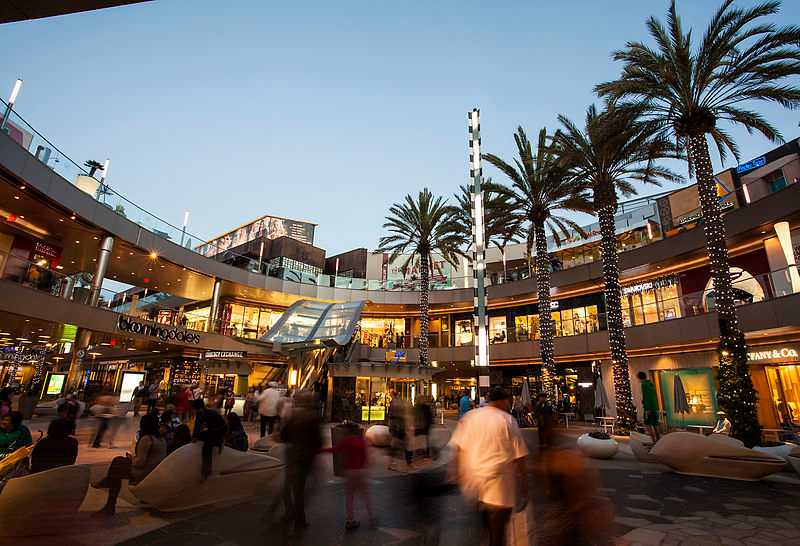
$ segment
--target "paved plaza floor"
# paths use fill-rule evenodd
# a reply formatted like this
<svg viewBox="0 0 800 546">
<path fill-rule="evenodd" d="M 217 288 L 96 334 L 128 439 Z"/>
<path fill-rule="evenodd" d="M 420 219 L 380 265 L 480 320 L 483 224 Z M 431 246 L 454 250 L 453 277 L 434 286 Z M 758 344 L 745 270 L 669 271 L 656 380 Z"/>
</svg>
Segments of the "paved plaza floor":
<svg viewBox="0 0 800 546">
<path fill-rule="evenodd" d="M 283 520 L 282 503 L 272 498 L 255 498 L 248 501 L 169 514 L 145 511 L 120 501 L 117 517 L 97 520 L 89 515 L 103 504 L 104 492 L 91 489 L 72 527 L 56 537 L 33 537 L 0 542 L 19 546 L 55 543 L 65 546 L 122 544 L 126 546 L 155 545 L 195 546 L 296 545 L 442 545 L 467 546 L 481 544 L 480 522 L 475 512 L 457 493 L 430 498 L 419 497 L 417 486 L 435 464 L 425 461 L 412 471 L 389 471 L 386 452 L 371 448 L 371 496 L 377 520 L 372 526 L 360 512 L 362 527 L 351 532 L 344 529 L 344 494 L 342 480 L 333 476 L 330 454 L 321 456 L 311 487 L 307 511 L 310 527 L 295 533 Z M 577 512 L 562 509 L 534 457 L 529 466 L 531 497 L 529 509 L 516 519 L 512 546 L 577 543 L 578 538 L 564 539 L 563 529 L 603 529 L 608 534 L 599 533 L 585 544 L 665 545 L 800 545 L 800 476 L 785 472 L 755 483 L 676 475 L 660 465 L 637 463 L 623 441 L 619 455 L 609 461 L 587 461 L 590 474 L 598 483 L 588 490 L 589 499 L 577 499 Z M 81 444 L 79 462 L 92 465 L 93 478 L 100 478 L 110 459 L 130 449 L 134 426 L 131 418 L 118 429 L 114 448 L 89 449 L 93 423 L 84 420 L 77 431 Z M 435 443 L 444 444 L 454 423 L 450 422 L 436 429 Z M 537 451 L 535 431 L 524 431 L 533 454 Z M 565 435 L 570 441 L 585 429 L 571 426 Z M 252 442 L 258 434 L 254 424 L 247 424 Z"/>
</svg>

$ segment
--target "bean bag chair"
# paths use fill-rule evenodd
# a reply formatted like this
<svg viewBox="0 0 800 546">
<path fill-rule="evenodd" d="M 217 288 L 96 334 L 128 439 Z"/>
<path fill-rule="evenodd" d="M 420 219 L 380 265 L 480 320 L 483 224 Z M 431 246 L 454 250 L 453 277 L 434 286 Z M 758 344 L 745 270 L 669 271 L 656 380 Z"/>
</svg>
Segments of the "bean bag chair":
<svg viewBox="0 0 800 546">
<path fill-rule="evenodd" d="M 762 453 L 745 447 L 738 440 L 725 436 L 716 435 L 706 436 L 700 434 L 685 432 L 675 432 L 663 436 L 653 447 L 650 452 L 658 462 L 671 468 L 676 472 L 682 474 L 715 477 L 738 480 L 755 481 L 773 473 L 781 471 L 785 464 L 785 460 L 766 453 Z"/>
<path fill-rule="evenodd" d="M 55 530 L 64 529 L 73 521 L 85 497 L 90 482 L 90 467 L 85 465 L 69 465 L 10 479 L 0 493 L 0 534 L 11 536 L 26 536 L 51 533 Z"/>
<path fill-rule="evenodd" d="M 144 507 L 154 508 L 165 512 L 185 510 L 224 501 L 244 499 L 258 495 L 278 496 L 282 490 L 284 475 L 284 465 L 282 461 L 270 456 L 235 450 L 230 448 L 214 449 L 212 459 L 212 474 L 204 481 L 201 476 L 202 447 L 200 443 L 193 443 L 180 448 L 168 456 L 140 483 L 124 486 L 120 496 L 131 503 Z"/>
</svg>

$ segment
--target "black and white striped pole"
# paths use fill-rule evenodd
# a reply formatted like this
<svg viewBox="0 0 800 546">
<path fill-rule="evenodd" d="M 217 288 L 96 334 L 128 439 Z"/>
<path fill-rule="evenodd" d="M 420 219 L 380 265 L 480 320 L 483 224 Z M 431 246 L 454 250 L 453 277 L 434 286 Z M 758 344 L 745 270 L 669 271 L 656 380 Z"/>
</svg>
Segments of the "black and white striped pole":
<svg viewBox="0 0 800 546">
<path fill-rule="evenodd" d="M 488 332 L 486 311 L 485 260 L 485 252 L 486 248 L 483 197 L 483 192 L 481 187 L 482 177 L 480 146 L 480 130 L 479 109 L 474 109 L 468 114 L 469 122 L 469 147 L 472 207 L 473 249 L 474 306 L 475 356 L 473 363 L 477 370 L 477 377 L 478 381 L 476 393 L 479 393 L 480 386 L 488 386 L 489 379 L 488 374 L 489 359 L 488 348 Z"/>
</svg>

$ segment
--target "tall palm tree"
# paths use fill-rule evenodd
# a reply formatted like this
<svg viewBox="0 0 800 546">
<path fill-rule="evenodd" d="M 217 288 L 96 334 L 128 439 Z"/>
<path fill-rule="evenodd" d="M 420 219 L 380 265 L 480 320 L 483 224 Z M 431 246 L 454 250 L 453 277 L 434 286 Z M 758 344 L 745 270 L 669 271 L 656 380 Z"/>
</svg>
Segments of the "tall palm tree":
<svg viewBox="0 0 800 546">
<path fill-rule="evenodd" d="M 507 196 L 500 191 L 500 186 L 494 183 L 489 176 L 481 185 L 484 195 L 483 207 L 485 212 L 485 239 L 488 245 L 494 244 L 505 257 L 505 247 L 512 242 L 517 242 L 518 237 L 522 234 L 517 211 Z M 472 244 L 473 204 L 472 189 L 464 185 L 460 185 L 458 193 L 454 194 L 455 202 L 455 219 L 462 227 L 462 232 L 464 236 L 464 246 L 468 248 Z"/>
<path fill-rule="evenodd" d="M 540 129 L 535 155 L 530 141 L 521 126 L 514 135 L 518 153 L 513 165 L 493 154 L 484 154 L 483 158 L 506 175 L 511 182 L 511 187 L 498 187 L 498 194 L 507 198 L 517 212 L 513 219 L 517 224 L 517 229 L 525 229 L 528 241 L 535 242 L 536 278 L 538 295 L 540 352 L 543 372 L 542 379 L 544 391 L 555 402 L 555 365 L 553 345 L 554 330 L 550 304 L 551 273 L 546 228 L 552 233 L 558 244 L 562 236 L 567 239 L 572 231 L 584 232 L 575 221 L 559 215 L 559 211 L 576 211 L 587 212 L 592 209 L 586 193 L 586 187 L 581 180 L 572 176 L 568 165 L 562 161 L 545 128 Z"/>
<path fill-rule="evenodd" d="M 403 202 L 392 205 L 383 227 L 388 230 L 390 234 L 380 239 L 377 252 L 390 252 L 390 260 L 395 260 L 401 255 L 409 255 L 402 268 L 407 267 L 416 256 L 420 259 L 420 364 L 424 366 L 429 363 L 429 340 L 428 336 L 429 316 L 429 288 L 430 270 L 433 252 L 440 255 L 448 262 L 456 266 L 458 256 L 465 256 L 461 248 L 463 241 L 462 228 L 454 218 L 455 208 L 448 205 L 446 199 L 434 195 L 426 188 L 418 193 L 416 201 L 412 195 L 406 195 Z"/>
<path fill-rule="evenodd" d="M 655 162 L 661 159 L 679 157 L 675 145 L 662 133 L 653 131 L 651 125 L 637 120 L 640 113 L 634 109 L 617 110 L 612 107 L 599 113 L 593 104 L 587 110 L 583 129 L 578 128 L 574 123 L 563 115 L 558 117 L 564 129 L 559 136 L 559 146 L 564 158 L 572 167 L 574 176 L 586 183 L 591 190 L 594 209 L 598 217 L 601 236 L 601 250 L 609 343 L 614 378 L 616 407 L 621 430 L 631 430 L 636 422 L 636 412 L 632 399 L 621 305 L 621 289 L 619 277 L 618 243 L 615 228 L 615 215 L 618 204 L 618 192 L 624 196 L 635 195 L 636 190 L 633 184 L 637 182 L 659 185 L 661 181 L 680 181 L 680 176 Z"/>
<path fill-rule="evenodd" d="M 745 107 L 744 103 L 752 101 L 770 101 L 791 109 L 800 107 L 800 90 L 790 78 L 800 74 L 800 26 L 777 27 L 763 19 L 778 13 L 780 1 L 768 1 L 747 9 L 733 8 L 733 0 L 725 0 L 711 20 L 701 40 L 693 42 L 691 30 L 684 29 L 673 0 L 668 8 L 666 26 L 653 16 L 645 23 L 655 43 L 654 48 L 640 42 L 629 42 L 624 49 L 613 53 L 614 59 L 624 63 L 620 79 L 598 85 L 596 91 L 609 100 L 634 103 L 645 108 L 647 117 L 660 123 L 687 152 L 690 171 L 696 177 L 711 272 L 714 284 L 714 300 L 720 323 L 720 402 L 732 418 L 736 435 L 747 443 L 756 443 L 759 434 L 755 395 L 747 366 L 744 338 L 738 325 L 730 276 L 724 224 L 721 217 L 707 137 L 710 136 L 723 162 L 729 151 L 738 161 L 739 151 L 732 137 L 719 124 L 728 122 L 762 134 L 772 142 L 783 142 L 779 131 L 760 114 Z"/>
</svg>

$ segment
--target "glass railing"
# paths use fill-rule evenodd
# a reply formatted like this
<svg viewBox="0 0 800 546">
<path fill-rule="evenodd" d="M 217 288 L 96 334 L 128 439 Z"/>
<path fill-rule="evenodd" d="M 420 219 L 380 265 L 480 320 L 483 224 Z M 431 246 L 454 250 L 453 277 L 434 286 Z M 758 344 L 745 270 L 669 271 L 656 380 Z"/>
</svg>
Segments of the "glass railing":
<svg viewBox="0 0 800 546">
<path fill-rule="evenodd" d="M 194 252 L 202 245 L 214 244 L 173 224 L 162 219 L 126 198 L 109 185 L 104 184 L 101 178 L 102 172 L 89 170 L 71 158 L 41 134 L 12 108 L 4 130 L 9 136 L 32 155 L 67 181 L 93 197 L 109 209 L 139 225 L 156 235 Z M 357 290 L 396 291 L 419 291 L 419 280 L 374 280 L 318 274 L 272 266 L 263 261 L 220 248 L 218 252 L 203 254 L 211 259 L 253 272 L 301 284 Z M 472 288 L 473 281 L 471 276 L 457 278 L 433 279 L 430 284 L 430 290 L 445 290 L 461 288 Z M 502 274 L 487 275 L 487 285 L 494 285 L 521 280 L 529 277 L 528 268 L 522 268 Z M 653 206 L 660 194 L 635 199 L 620 204 L 620 213 L 629 215 L 638 209 Z M 555 269 L 568 269 L 593 260 L 567 260 Z M 748 192 L 747 204 L 763 198 L 770 192 Z M 0 109 L 5 110 L 8 105 L 0 98 Z M 634 245 L 621 251 L 630 250 L 638 246 Z M 652 241 L 661 240 L 660 236 Z"/>
</svg>

